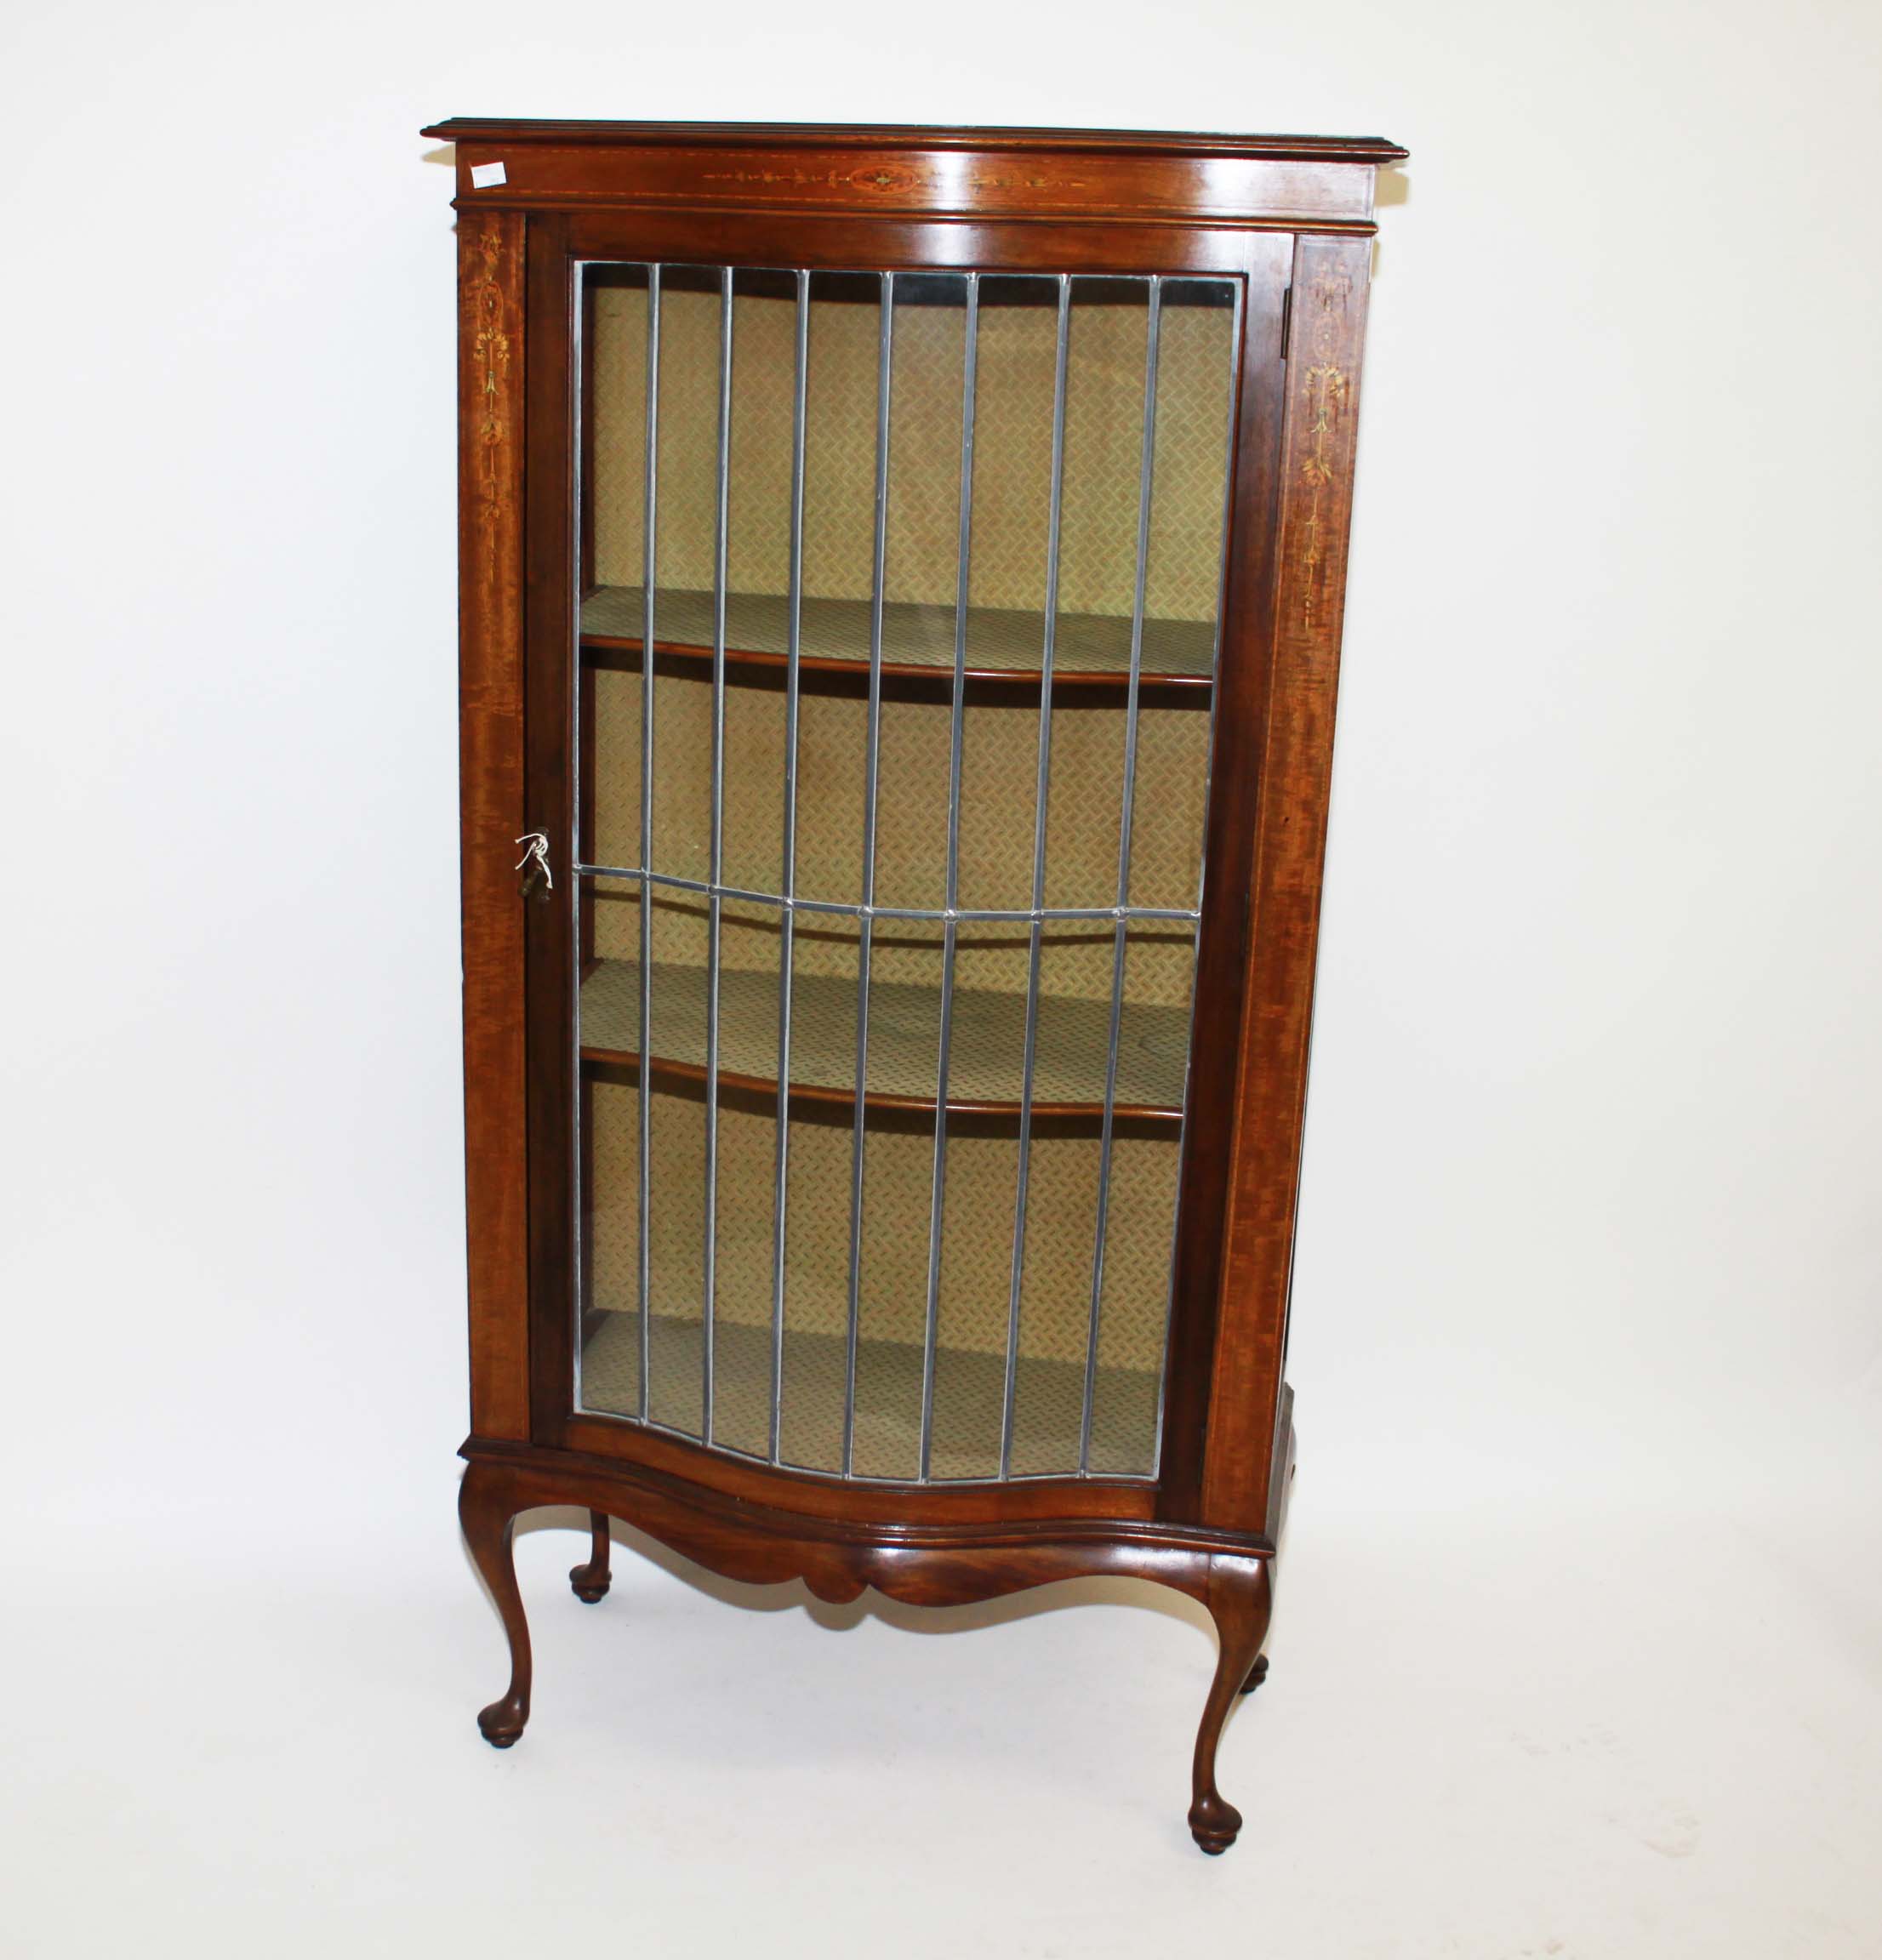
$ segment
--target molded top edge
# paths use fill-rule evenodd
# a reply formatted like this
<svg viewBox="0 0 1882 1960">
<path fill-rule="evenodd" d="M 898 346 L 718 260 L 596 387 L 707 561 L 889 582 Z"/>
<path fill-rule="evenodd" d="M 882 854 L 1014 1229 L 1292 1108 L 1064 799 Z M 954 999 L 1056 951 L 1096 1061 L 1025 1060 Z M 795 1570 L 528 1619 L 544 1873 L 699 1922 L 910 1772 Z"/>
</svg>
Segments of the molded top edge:
<svg viewBox="0 0 1882 1960">
<path fill-rule="evenodd" d="M 454 117 L 425 127 L 420 134 L 448 142 L 475 141 L 549 145 L 857 147 L 1136 153 L 1179 156 L 1229 156 L 1286 161 L 1384 164 L 1405 159 L 1409 151 L 1382 138 L 1060 128 L 902 125 L 671 122 Z"/>
</svg>

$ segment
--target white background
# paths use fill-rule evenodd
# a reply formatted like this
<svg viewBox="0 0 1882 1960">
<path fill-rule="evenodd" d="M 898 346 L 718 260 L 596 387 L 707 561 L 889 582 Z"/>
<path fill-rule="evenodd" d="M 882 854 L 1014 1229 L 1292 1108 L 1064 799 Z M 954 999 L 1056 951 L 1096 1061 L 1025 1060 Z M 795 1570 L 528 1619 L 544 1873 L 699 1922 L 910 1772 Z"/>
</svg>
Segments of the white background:
<svg viewBox="0 0 1882 1960">
<path fill-rule="evenodd" d="M 829 1952 L 1372 1956 L 1869 1956 L 1882 1951 L 1879 1395 L 1879 376 L 1873 150 L 1882 14 L 1855 0 L 1776 3 L 956 5 L 322 4 L 231 4 L 15 9 L 0 44 L 4 254 L 0 761 L 9 892 L 0 978 L 6 1597 L 0 1598 L 0 1946 L 10 1956 Z M 447 114 L 1054 122 L 1387 134 L 1414 153 L 1385 191 L 1367 373 L 1292 1356 L 1304 1443 L 1268 1685 L 1229 1729 L 1221 1775 L 1248 1828 L 1227 1859 L 1202 1860 L 1183 1831 L 1189 1749 L 1213 1651 L 1197 1615 L 1126 1588 L 956 1615 L 807 1612 L 800 1592 L 747 1596 L 623 1547 L 606 1605 L 576 1606 L 561 1579 L 580 1541 L 543 1529 L 520 1547 L 538 1644 L 536 1717 L 522 1746 L 494 1756 L 470 1725 L 504 1676 L 499 1631 L 458 1547 L 451 1505 L 465 1410 L 457 1005 L 452 185 L 419 123 Z"/>
</svg>

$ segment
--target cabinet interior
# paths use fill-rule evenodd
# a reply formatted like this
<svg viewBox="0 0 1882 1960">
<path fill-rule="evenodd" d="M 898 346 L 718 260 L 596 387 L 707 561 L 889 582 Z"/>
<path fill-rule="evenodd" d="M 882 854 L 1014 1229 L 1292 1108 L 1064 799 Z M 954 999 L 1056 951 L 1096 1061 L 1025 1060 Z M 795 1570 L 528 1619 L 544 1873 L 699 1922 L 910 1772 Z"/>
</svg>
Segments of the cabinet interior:
<svg viewBox="0 0 1882 1960">
<path fill-rule="evenodd" d="M 579 1015 L 581 1186 L 579 1404 L 801 1469 L 898 1480 L 1155 1473 L 1179 1188 L 1206 808 L 1237 312 L 1234 281 L 903 274 L 810 273 L 606 265 L 585 267 L 581 320 Z"/>
</svg>

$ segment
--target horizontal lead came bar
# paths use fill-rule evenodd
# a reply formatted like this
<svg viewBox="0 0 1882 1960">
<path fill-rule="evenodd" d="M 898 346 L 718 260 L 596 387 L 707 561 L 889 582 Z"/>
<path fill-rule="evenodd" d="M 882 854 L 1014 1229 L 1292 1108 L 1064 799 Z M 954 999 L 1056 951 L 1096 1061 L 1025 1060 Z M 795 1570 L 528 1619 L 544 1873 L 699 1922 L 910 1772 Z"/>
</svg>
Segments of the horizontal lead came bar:
<svg viewBox="0 0 1882 1960">
<path fill-rule="evenodd" d="M 1007 909 L 893 907 L 801 898 L 634 869 L 579 863 L 574 867 L 576 875 L 646 883 L 701 895 L 794 910 L 848 916 L 945 922 L 1018 923 L 1064 921 L 1167 920 L 1195 923 L 1200 918 L 1195 909 L 1128 906 Z"/>
</svg>

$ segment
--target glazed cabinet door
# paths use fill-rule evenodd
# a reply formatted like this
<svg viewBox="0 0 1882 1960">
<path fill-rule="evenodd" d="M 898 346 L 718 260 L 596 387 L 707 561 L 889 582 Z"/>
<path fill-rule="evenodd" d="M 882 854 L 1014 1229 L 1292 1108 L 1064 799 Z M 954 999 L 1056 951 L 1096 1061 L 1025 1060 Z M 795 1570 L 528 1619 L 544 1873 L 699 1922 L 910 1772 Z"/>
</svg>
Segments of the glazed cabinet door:
<svg viewBox="0 0 1882 1960">
<path fill-rule="evenodd" d="M 1221 1194 L 1222 1094 L 1197 1093 L 1199 944 L 1207 1015 L 1232 1014 L 1247 864 L 1230 846 L 1229 903 L 1212 896 L 1212 783 L 1246 771 L 1246 732 L 1223 714 L 1229 525 L 1244 398 L 1250 283 L 1274 317 L 1282 254 L 1256 238 L 1256 270 L 1029 272 L 1001 264 L 835 265 L 808 250 L 716 259 L 578 252 L 558 222 L 531 220 L 528 805 L 541 846 L 540 901 L 528 906 L 533 1410 L 538 1439 L 627 1450 L 653 1432 L 828 1479 L 946 1485 L 1061 1478 L 1155 1482 L 1166 1469 L 1172 1353 L 1205 1366 Z"/>
</svg>

